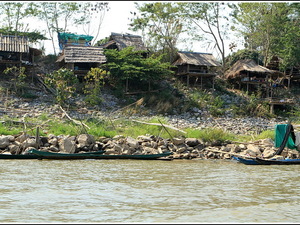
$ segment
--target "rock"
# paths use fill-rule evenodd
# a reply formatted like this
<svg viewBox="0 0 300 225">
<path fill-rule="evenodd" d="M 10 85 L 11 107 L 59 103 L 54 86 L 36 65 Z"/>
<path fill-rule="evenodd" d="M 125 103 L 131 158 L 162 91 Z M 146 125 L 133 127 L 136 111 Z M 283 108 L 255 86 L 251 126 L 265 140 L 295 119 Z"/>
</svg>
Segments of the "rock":
<svg viewBox="0 0 300 225">
<path fill-rule="evenodd" d="M 76 152 L 76 148 L 75 137 L 71 136 L 71 137 L 64 138 L 59 140 L 59 148 L 60 152 L 74 153 Z"/>
<path fill-rule="evenodd" d="M 78 144 L 77 146 L 78 148 L 82 148 L 86 146 L 89 147 L 94 145 L 95 144 L 95 140 L 93 135 L 85 134 L 81 134 L 77 136 L 77 140 Z"/>
<path fill-rule="evenodd" d="M 25 141 L 26 139 L 30 138 L 30 135 L 26 134 L 23 134 L 19 136 L 16 138 L 16 142 L 17 141 L 21 143 Z"/>
<path fill-rule="evenodd" d="M 0 149 L 4 149 L 8 147 L 10 144 L 10 136 L 0 136 Z"/>
<path fill-rule="evenodd" d="M 266 148 L 265 148 L 263 152 L 262 153 L 262 154 L 264 158 L 268 158 L 272 156 L 273 154 L 274 156 L 275 150 L 271 149 L 273 148 L 268 147 Z"/>
<path fill-rule="evenodd" d="M 130 147 L 134 148 L 138 148 L 139 146 L 138 140 L 137 142 L 134 138 L 130 137 L 128 137 L 126 138 L 126 142 Z"/>
<path fill-rule="evenodd" d="M 173 138 L 172 140 L 174 145 L 179 145 L 185 143 L 185 139 L 183 138 Z"/>
<path fill-rule="evenodd" d="M 262 145 L 263 144 L 265 146 L 270 146 L 270 147 L 274 146 L 274 141 L 272 139 L 268 138 L 267 139 L 263 139 L 260 141 Z"/>
<path fill-rule="evenodd" d="M 114 140 L 118 140 L 124 138 L 126 138 L 122 135 L 117 135 L 112 138 Z"/>
<path fill-rule="evenodd" d="M 248 144 L 247 146 L 247 150 L 249 150 L 255 152 L 256 155 L 260 155 L 261 153 L 260 148 L 257 146 L 252 144 Z"/>
<path fill-rule="evenodd" d="M 193 147 L 199 144 L 200 144 L 199 140 L 195 138 L 187 138 L 186 137 L 185 142 L 188 146 Z"/>
<path fill-rule="evenodd" d="M 21 143 L 21 145 L 22 149 L 27 149 L 25 148 L 32 147 L 37 148 L 37 146 L 36 139 L 32 137 L 31 138 L 27 138 L 26 140 Z"/>
<path fill-rule="evenodd" d="M 18 154 L 20 154 L 21 153 L 21 149 L 19 145 L 12 144 L 11 143 L 8 147 L 9 152 L 13 155 Z"/>
</svg>

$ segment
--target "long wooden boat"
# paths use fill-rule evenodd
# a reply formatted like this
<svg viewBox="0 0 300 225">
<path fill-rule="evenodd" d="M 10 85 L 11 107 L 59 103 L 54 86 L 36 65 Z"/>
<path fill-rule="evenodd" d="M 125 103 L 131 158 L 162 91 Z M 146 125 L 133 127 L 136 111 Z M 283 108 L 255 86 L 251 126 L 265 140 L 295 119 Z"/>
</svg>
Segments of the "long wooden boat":
<svg viewBox="0 0 300 225">
<path fill-rule="evenodd" d="M 234 156 L 231 157 L 241 163 L 248 165 L 259 165 L 259 163 L 254 159 L 250 159 L 250 158 L 248 159 L 240 157 Z"/>
<path fill-rule="evenodd" d="M 57 153 L 41 151 L 33 149 L 29 151 L 29 152 L 38 156 L 39 159 L 52 159 L 63 160 L 84 159 L 138 159 L 145 160 L 164 159 L 162 158 L 172 154 L 172 152 L 168 152 L 159 154 L 153 154 L 133 155 L 113 155 L 95 154 L 89 153 L 91 154 L 81 153 L 70 154 L 66 153 Z"/>
<path fill-rule="evenodd" d="M 43 151 L 40 151 L 33 149 L 28 151 L 28 154 L 18 154 L 14 155 L 10 154 L 0 154 L 0 159 L 38 159 L 42 158 L 38 155 L 33 153 L 36 151 L 41 152 Z M 93 155 L 98 154 L 102 154 L 106 151 L 102 150 L 100 151 L 89 152 L 83 153 L 76 153 L 72 154 L 64 153 L 51 153 L 54 154 L 59 154 L 63 156 L 65 155 L 68 156 L 81 157 L 86 157 L 92 154 Z"/>
<path fill-rule="evenodd" d="M 233 156 L 232 158 L 244 164 L 249 165 L 285 165 L 300 164 L 300 159 L 266 159 L 255 157 L 257 158 L 251 159 L 247 159 L 239 157 Z"/>
<path fill-rule="evenodd" d="M 300 159 L 269 159 L 255 158 L 255 161 L 260 165 L 285 165 L 300 164 Z"/>
<path fill-rule="evenodd" d="M 0 159 L 38 159 L 38 156 L 33 154 L 19 154 L 15 155 L 9 154 L 2 153 L 4 154 L 0 154 Z"/>
</svg>

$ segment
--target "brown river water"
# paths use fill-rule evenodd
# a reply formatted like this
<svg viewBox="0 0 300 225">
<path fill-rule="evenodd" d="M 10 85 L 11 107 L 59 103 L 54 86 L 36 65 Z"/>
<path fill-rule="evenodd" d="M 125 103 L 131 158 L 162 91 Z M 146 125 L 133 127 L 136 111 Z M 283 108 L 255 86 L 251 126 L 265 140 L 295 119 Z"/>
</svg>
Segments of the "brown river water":
<svg viewBox="0 0 300 225">
<path fill-rule="evenodd" d="M 181 223 L 300 223 L 300 165 L 246 165 L 230 160 L 176 160 L 170 161 L 122 160 L 1 160 L 0 169 L 0 223 Z"/>
</svg>

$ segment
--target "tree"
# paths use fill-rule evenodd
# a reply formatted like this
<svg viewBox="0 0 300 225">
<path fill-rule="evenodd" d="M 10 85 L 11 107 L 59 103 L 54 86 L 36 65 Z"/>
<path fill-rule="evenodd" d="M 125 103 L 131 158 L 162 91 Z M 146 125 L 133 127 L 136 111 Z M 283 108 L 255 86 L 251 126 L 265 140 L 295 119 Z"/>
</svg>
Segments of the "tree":
<svg viewBox="0 0 300 225">
<path fill-rule="evenodd" d="M 46 74 L 45 81 L 45 83 L 56 90 L 56 98 L 57 102 L 61 105 L 61 104 L 66 103 L 67 99 L 71 97 L 75 92 L 76 90 L 75 86 L 78 82 L 77 78 L 71 70 L 64 68 L 60 68 L 60 69 L 49 74 Z"/>
<path fill-rule="evenodd" d="M 134 31 L 140 30 L 145 34 L 142 36 L 149 36 L 145 42 L 148 47 L 154 52 L 161 50 L 162 54 L 166 54 L 167 58 L 165 61 L 172 62 L 176 53 L 176 47 L 179 37 L 183 32 L 183 21 L 180 17 L 180 9 L 177 3 L 172 3 L 170 2 L 166 3 L 158 2 L 153 3 L 145 3 L 141 5 L 135 3 L 136 7 L 140 14 L 135 12 L 131 12 L 135 18 L 131 19 L 130 29 Z"/>
<path fill-rule="evenodd" d="M 84 78 L 85 81 L 84 92 L 86 95 L 85 101 L 91 105 L 98 105 L 102 102 L 101 95 L 101 87 L 105 84 L 104 80 L 107 73 L 106 71 L 99 68 L 91 68 Z"/>
<path fill-rule="evenodd" d="M 241 49 L 236 52 L 234 52 L 226 57 L 226 64 L 228 68 L 225 69 L 227 69 L 230 67 L 239 60 L 244 59 L 253 59 L 258 65 L 262 65 L 263 64 L 262 60 L 262 56 L 260 55 L 258 51 L 254 50 L 245 49 Z"/>
<path fill-rule="evenodd" d="M 162 58 L 162 55 L 158 57 L 154 56 L 153 55 L 147 58 L 142 57 L 142 51 L 134 51 L 132 47 L 128 47 L 119 51 L 115 49 L 106 49 L 104 53 L 107 59 L 105 66 L 110 73 L 110 80 L 112 83 L 119 84 L 123 83 L 125 81 L 141 82 L 145 81 L 148 82 L 159 81 L 164 78 L 172 74 L 172 71 L 169 70 L 170 66 L 170 63 L 165 63 L 161 62 Z"/>
<path fill-rule="evenodd" d="M 0 3 L 0 12 L 2 17 L 2 21 L 3 23 L 2 28 L 6 29 L 8 31 L 12 32 L 12 31 L 16 32 L 20 31 L 27 32 L 29 28 L 29 24 L 28 23 L 25 27 L 24 20 L 24 19 L 34 15 L 34 11 L 31 10 L 32 4 L 33 3 L 12 2 L 4 2 Z"/>
<path fill-rule="evenodd" d="M 82 25 L 84 31 L 86 35 L 94 36 L 93 40 L 91 44 L 92 45 L 94 45 L 97 39 L 101 29 L 102 23 L 104 19 L 106 12 L 110 10 L 108 2 L 95 2 L 89 3 L 91 2 L 85 2 L 87 3 L 82 3 L 79 5 L 81 9 L 81 17 L 78 19 L 76 19 L 75 23 L 79 25 Z"/>
<path fill-rule="evenodd" d="M 43 2 L 39 3 L 34 3 L 36 13 L 37 13 L 38 18 L 45 22 L 47 27 L 47 32 L 52 42 L 54 54 L 56 55 L 55 45 L 54 40 L 54 35 L 59 33 L 57 32 L 66 32 L 67 29 L 70 24 L 73 24 L 69 21 L 75 21 L 74 17 L 76 16 L 76 12 L 80 11 L 79 3 L 73 2 Z"/>
<path fill-rule="evenodd" d="M 268 63 L 270 58 L 274 55 L 278 56 L 283 59 L 281 65 L 282 69 L 286 68 L 291 65 L 296 63 L 299 58 L 299 4 L 295 3 L 264 3 L 240 3 L 234 6 L 235 9 L 234 14 L 235 22 L 241 26 L 237 30 L 244 36 L 245 42 L 245 46 L 251 50 L 259 50 L 264 57 L 264 66 Z"/>
<path fill-rule="evenodd" d="M 224 72 L 226 67 L 225 62 L 225 45 L 224 41 L 227 37 L 229 29 L 228 17 L 222 15 L 226 10 L 226 4 L 221 2 L 217 2 L 205 3 L 193 2 L 189 3 L 181 2 L 182 12 L 182 17 L 187 19 L 191 21 L 189 28 L 189 33 L 194 36 L 195 40 L 206 40 L 209 44 L 213 44 L 213 48 L 216 48 L 221 56 L 223 71 Z M 200 28 L 200 33 L 196 31 Z"/>
</svg>

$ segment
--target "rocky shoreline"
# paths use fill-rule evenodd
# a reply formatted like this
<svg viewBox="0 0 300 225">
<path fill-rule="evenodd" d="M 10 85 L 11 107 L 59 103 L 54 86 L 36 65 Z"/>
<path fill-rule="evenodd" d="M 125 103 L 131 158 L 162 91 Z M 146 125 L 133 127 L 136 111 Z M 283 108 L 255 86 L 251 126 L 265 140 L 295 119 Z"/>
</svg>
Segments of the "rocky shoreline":
<svg viewBox="0 0 300 225">
<path fill-rule="evenodd" d="M 143 135 L 136 138 L 129 137 L 125 137 L 118 135 L 112 138 L 101 137 L 96 141 L 94 135 L 85 134 L 81 134 L 77 136 L 56 136 L 51 134 L 46 137 L 34 137 L 27 134 L 15 135 L 0 135 L 0 153 L 13 154 L 28 154 L 29 149 L 36 149 L 48 152 L 73 153 L 92 152 L 94 151 L 105 150 L 104 154 L 113 155 L 121 155 L 154 154 L 172 152 L 168 158 L 175 159 L 229 159 L 234 155 L 250 156 L 254 157 L 259 156 L 263 156 L 267 158 L 273 155 L 276 150 L 272 139 L 264 139 L 249 143 L 223 143 L 217 144 L 204 142 L 200 139 L 194 138 L 181 138 L 165 139 L 150 135 Z M 299 158 L 299 152 L 295 150 L 283 151 L 290 158 Z"/>
</svg>

